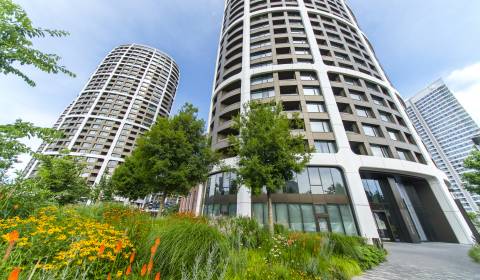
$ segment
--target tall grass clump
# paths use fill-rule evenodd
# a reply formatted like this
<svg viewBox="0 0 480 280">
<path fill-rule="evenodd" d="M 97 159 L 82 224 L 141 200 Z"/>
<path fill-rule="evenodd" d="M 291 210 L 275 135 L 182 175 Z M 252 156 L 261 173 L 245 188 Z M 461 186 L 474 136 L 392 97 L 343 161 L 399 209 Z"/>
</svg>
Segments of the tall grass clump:
<svg viewBox="0 0 480 280">
<path fill-rule="evenodd" d="M 159 270 L 162 271 L 163 279 L 177 279 L 186 278 L 194 271 L 203 268 L 208 267 L 209 279 L 222 279 L 228 259 L 228 247 L 226 238 L 215 228 L 202 221 L 198 221 L 189 219 L 166 218 L 158 224 L 160 225 L 153 228 L 153 232 L 161 237 L 161 243 L 155 261 Z"/>
</svg>

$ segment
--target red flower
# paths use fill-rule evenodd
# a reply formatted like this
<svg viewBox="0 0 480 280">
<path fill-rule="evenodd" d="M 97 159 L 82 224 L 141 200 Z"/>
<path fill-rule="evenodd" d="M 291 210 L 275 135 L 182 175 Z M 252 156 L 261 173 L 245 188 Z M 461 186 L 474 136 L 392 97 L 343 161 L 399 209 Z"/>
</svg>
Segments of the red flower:
<svg viewBox="0 0 480 280">
<path fill-rule="evenodd" d="M 160 280 L 161 279 L 160 276 L 160 272 L 158 272 L 157 274 L 156 272 L 155 279 L 156 280 Z"/>
<path fill-rule="evenodd" d="M 132 270 L 132 269 L 131 265 L 129 265 L 125 273 L 126 276 L 127 274 L 127 276 L 131 274 Z"/>
</svg>

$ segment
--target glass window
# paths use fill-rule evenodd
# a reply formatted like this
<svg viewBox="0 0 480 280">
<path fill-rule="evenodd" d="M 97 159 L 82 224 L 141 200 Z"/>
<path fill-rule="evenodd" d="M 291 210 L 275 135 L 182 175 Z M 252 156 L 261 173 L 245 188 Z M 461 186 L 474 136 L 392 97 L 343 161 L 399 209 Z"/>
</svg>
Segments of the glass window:
<svg viewBox="0 0 480 280">
<path fill-rule="evenodd" d="M 390 139 L 395 140 L 393 141 L 398 141 L 398 137 L 397 132 L 389 130 L 388 132 Z"/>
<path fill-rule="evenodd" d="M 344 228 L 347 235 L 349 235 L 353 236 L 358 234 L 351 209 L 349 205 L 340 205 L 340 211 L 342 216 Z"/>
<path fill-rule="evenodd" d="M 263 204 L 261 203 L 253 203 L 252 206 L 253 215 L 252 215 L 260 224 L 264 224 L 263 215 Z"/>
<path fill-rule="evenodd" d="M 327 218 L 320 218 L 319 220 L 318 218 L 319 227 L 319 231 L 322 232 L 329 232 L 328 223 L 328 222 Z"/>
<path fill-rule="evenodd" d="M 380 106 L 384 106 L 383 99 L 377 98 L 378 97 L 373 97 L 372 99 L 374 103 L 375 104 Z"/>
<path fill-rule="evenodd" d="M 301 75 L 301 80 L 304 81 L 313 81 L 317 80 L 316 75 L 315 73 L 309 72 L 301 72 L 300 77 Z"/>
<path fill-rule="evenodd" d="M 361 95 L 356 93 L 350 93 L 350 97 L 355 100 L 359 101 L 363 101 L 364 99 L 365 98 Z"/>
<path fill-rule="evenodd" d="M 272 74 L 269 74 L 260 76 L 252 77 L 251 81 L 251 85 L 256 85 L 265 83 L 269 83 L 273 82 L 273 76 Z"/>
<path fill-rule="evenodd" d="M 307 170 L 304 170 L 303 172 L 297 175 L 297 180 L 300 194 L 310 194 L 311 192 L 310 184 L 308 175 Z"/>
<path fill-rule="evenodd" d="M 335 187 L 335 193 L 338 195 L 346 195 L 346 192 L 345 185 L 341 171 L 336 168 L 332 168 L 331 171 L 332 176 Z"/>
<path fill-rule="evenodd" d="M 304 231 L 309 232 L 316 232 L 316 226 L 315 219 L 313 211 L 313 208 L 311 204 L 303 204 L 305 205 L 301 205 L 303 220 Z"/>
<path fill-rule="evenodd" d="M 369 109 L 364 107 L 356 107 L 356 112 L 358 116 L 363 117 L 371 117 L 371 113 Z"/>
<path fill-rule="evenodd" d="M 365 135 L 375 137 L 381 137 L 381 135 L 378 127 L 364 124 L 363 127 L 363 128 Z"/>
<path fill-rule="evenodd" d="M 316 95 L 320 95 L 320 88 L 316 87 L 308 87 L 304 86 L 303 89 L 304 96 L 305 95 L 309 96 Z"/>
<path fill-rule="evenodd" d="M 326 112 L 325 107 L 323 103 L 315 102 L 308 102 L 307 105 L 307 111 L 310 112 L 314 113 L 319 112 Z"/>
<path fill-rule="evenodd" d="M 371 145 L 371 147 L 372 155 L 378 157 L 389 158 L 390 156 L 389 152 L 388 151 L 388 147 L 384 146 L 376 145 Z"/>
<path fill-rule="evenodd" d="M 287 204 L 276 204 L 275 206 L 275 210 L 276 216 L 275 214 L 276 219 L 275 219 L 277 224 L 280 224 L 288 228 L 289 227 L 288 212 L 287 208 Z"/>
<path fill-rule="evenodd" d="M 335 153 L 337 152 L 336 145 L 334 141 L 327 141 L 319 140 L 315 140 L 314 143 L 316 152 L 319 153 Z"/>
<path fill-rule="evenodd" d="M 251 92 L 251 98 L 252 100 L 261 99 L 267 98 L 275 96 L 275 93 L 273 88 L 265 88 L 267 89 L 263 89 L 252 91 Z"/>
<path fill-rule="evenodd" d="M 232 217 L 236 216 L 236 214 L 237 210 L 236 212 L 237 205 L 233 203 L 234 204 L 229 204 L 228 215 Z"/>
<path fill-rule="evenodd" d="M 309 169 L 308 167 L 308 172 L 310 180 L 310 183 L 312 194 L 323 194 L 324 192 L 323 193 L 322 183 L 318 168 L 316 168 L 310 167 Z"/>
<path fill-rule="evenodd" d="M 215 194 L 222 194 L 223 196 L 223 173 L 220 173 L 215 176 Z"/>
<path fill-rule="evenodd" d="M 332 232 L 345 234 L 345 232 L 342 221 L 340 212 L 338 206 L 339 205 L 328 205 L 327 207 L 329 215 L 331 228 Z"/>
<path fill-rule="evenodd" d="M 323 187 L 325 193 L 328 194 L 335 194 L 335 188 L 330 170 L 332 169 L 330 168 L 321 168 L 319 169 L 320 173 Z"/>
<path fill-rule="evenodd" d="M 293 230 L 298 231 L 302 231 L 303 229 L 302 222 L 302 218 L 300 209 L 300 205 L 296 204 L 290 204 L 288 205 L 290 220 L 290 228 Z"/>
<path fill-rule="evenodd" d="M 397 151 L 398 155 L 401 160 L 405 160 L 410 161 L 411 159 L 411 157 L 408 151 L 400 149 L 397 149 Z"/>
<path fill-rule="evenodd" d="M 299 187 L 297 181 L 296 174 L 294 174 L 294 178 L 291 180 L 286 182 L 285 192 L 288 193 L 299 193 Z"/>
<path fill-rule="evenodd" d="M 324 121 L 312 120 L 311 119 L 310 124 L 312 132 L 329 132 L 331 131 L 330 126 L 328 121 Z"/>
<path fill-rule="evenodd" d="M 220 204 L 214 204 L 213 207 L 213 215 L 216 216 L 220 216 Z"/>
<path fill-rule="evenodd" d="M 326 211 L 326 206 L 324 205 L 314 205 L 315 213 L 318 214 L 324 214 L 328 213 Z"/>
<path fill-rule="evenodd" d="M 380 117 L 382 121 L 389 122 L 393 122 L 392 119 L 392 118 L 389 114 L 385 113 L 380 113 Z"/>
</svg>

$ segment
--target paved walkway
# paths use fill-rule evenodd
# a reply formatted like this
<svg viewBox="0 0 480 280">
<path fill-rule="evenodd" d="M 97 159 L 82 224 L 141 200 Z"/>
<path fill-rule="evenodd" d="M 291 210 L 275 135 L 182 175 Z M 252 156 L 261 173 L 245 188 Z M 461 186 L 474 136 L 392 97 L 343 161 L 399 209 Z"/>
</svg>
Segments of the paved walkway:
<svg viewBox="0 0 480 280">
<path fill-rule="evenodd" d="M 388 261 L 376 268 L 367 272 L 362 276 L 355 278 L 355 280 L 451 280 L 455 279 L 468 280 L 480 280 L 480 264 L 473 263 L 468 256 L 469 246 L 455 244 L 437 243 L 407 244 L 409 243 L 386 243 L 385 248 L 389 251 Z"/>
</svg>

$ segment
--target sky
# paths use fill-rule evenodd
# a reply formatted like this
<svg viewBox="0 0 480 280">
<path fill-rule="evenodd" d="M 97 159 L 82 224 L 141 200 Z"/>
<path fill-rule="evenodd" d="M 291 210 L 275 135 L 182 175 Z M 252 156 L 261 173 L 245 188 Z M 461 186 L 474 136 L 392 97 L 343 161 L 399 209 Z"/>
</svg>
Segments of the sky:
<svg viewBox="0 0 480 280">
<path fill-rule="evenodd" d="M 180 66 L 181 78 L 173 109 L 174 113 L 186 102 L 192 103 L 199 108 L 199 116 L 207 120 L 213 79 L 218 41 L 221 25 L 224 0 L 49 0 L 13 0 L 24 8 L 36 26 L 70 31 L 70 36 L 63 38 L 44 38 L 34 41 L 34 46 L 43 51 L 60 55 L 62 64 L 78 75 L 75 79 L 61 74 L 52 75 L 27 67 L 22 68 L 38 85 L 32 88 L 16 76 L 0 74 L 0 124 L 10 123 L 19 118 L 44 127 L 52 126 L 62 111 L 79 93 L 97 66 L 110 50 L 121 44 L 130 43 L 146 44 L 168 53 Z M 373 44 L 377 55 L 389 78 L 405 99 L 411 96 L 439 78 L 443 78 L 476 121 L 480 122 L 480 0 L 348 0 L 363 30 Z"/>
</svg>

